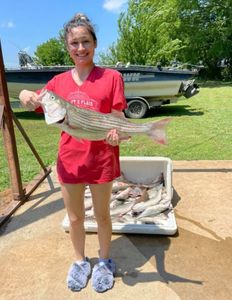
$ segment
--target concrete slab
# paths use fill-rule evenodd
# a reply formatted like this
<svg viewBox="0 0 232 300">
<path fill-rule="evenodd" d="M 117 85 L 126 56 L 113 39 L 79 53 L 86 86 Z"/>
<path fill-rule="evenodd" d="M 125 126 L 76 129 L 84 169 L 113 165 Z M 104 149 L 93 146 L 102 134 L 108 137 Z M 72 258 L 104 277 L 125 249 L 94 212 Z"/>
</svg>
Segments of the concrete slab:
<svg viewBox="0 0 232 300">
<path fill-rule="evenodd" d="M 232 226 L 231 212 L 232 188 L 232 161 L 195 161 L 188 162 L 174 161 L 173 183 L 174 191 L 173 201 L 178 228 L 178 233 L 174 236 L 114 234 L 112 242 L 112 257 L 117 261 L 117 274 L 114 288 L 106 293 L 100 295 L 92 290 L 90 281 L 87 287 L 79 293 L 73 293 L 68 290 L 65 283 L 66 273 L 73 258 L 73 252 L 68 233 L 65 233 L 61 225 L 65 212 L 58 183 L 54 172 L 35 192 L 30 201 L 18 209 L 8 224 L 1 229 L 0 256 L 0 299 L 9 300 L 34 300 L 41 299 L 45 300 L 84 299 L 163 299 L 167 300 L 184 299 L 188 300 L 197 299 L 208 299 L 227 300 L 231 298 L 232 292 L 231 282 L 232 276 L 232 258 L 231 254 L 232 244 L 231 232 Z M 94 264 L 97 258 L 98 243 L 96 233 L 88 233 L 86 243 L 86 253 Z"/>
</svg>

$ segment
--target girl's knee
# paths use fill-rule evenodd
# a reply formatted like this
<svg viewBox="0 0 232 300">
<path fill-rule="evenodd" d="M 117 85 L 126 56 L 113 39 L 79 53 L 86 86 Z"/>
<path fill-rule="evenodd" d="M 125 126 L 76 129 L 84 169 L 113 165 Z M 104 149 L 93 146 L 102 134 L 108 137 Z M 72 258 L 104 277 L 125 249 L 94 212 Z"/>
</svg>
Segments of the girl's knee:
<svg viewBox="0 0 232 300">
<path fill-rule="evenodd" d="M 79 215 L 81 216 L 76 215 L 69 217 L 70 225 L 70 226 L 74 227 L 78 226 L 83 225 L 85 218 L 86 217 Z"/>
</svg>

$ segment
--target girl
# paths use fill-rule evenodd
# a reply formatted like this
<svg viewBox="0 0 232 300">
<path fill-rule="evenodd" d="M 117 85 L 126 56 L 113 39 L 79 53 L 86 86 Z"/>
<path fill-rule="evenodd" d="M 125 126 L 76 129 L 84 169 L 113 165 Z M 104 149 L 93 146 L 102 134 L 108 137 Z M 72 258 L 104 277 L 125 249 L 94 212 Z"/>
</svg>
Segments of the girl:
<svg viewBox="0 0 232 300">
<path fill-rule="evenodd" d="M 91 279 L 93 288 L 98 292 L 103 292 L 113 287 L 114 281 L 115 264 L 110 257 L 110 249 L 112 228 L 109 205 L 112 187 L 112 181 L 120 175 L 119 154 L 119 137 L 116 130 L 111 130 L 107 135 L 105 140 L 99 141 L 78 140 L 65 132 L 61 132 L 57 162 L 57 172 L 65 205 L 70 221 L 70 235 L 76 258 L 68 271 L 67 284 L 72 291 L 79 291 L 85 287 L 91 274 L 91 267 L 89 259 L 85 255 L 85 237 L 84 220 L 85 216 L 84 201 L 85 185 L 89 185 L 91 191 L 95 215 L 98 227 L 99 253 L 99 262 L 93 267 Z M 115 70 L 95 66 L 93 59 L 97 41 L 94 29 L 87 16 L 77 13 L 64 27 L 64 36 L 67 49 L 75 65 L 73 69 L 56 76 L 47 83 L 45 88 L 54 92 L 76 106 L 94 110 L 104 113 L 109 113 L 115 110 L 123 116 L 123 111 L 126 107 L 126 101 L 124 95 L 124 86 L 121 74 Z M 38 93 L 26 90 L 22 90 L 19 96 L 21 102 L 25 107 L 37 109 L 40 105 Z"/>
</svg>

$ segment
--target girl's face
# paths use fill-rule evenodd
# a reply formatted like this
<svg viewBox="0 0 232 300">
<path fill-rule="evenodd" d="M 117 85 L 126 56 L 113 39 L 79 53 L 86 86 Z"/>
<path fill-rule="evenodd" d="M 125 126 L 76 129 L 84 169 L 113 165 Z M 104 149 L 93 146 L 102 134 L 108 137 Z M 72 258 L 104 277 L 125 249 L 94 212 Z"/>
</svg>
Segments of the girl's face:
<svg viewBox="0 0 232 300">
<path fill-rule="evenodd" d="M 71 30 L 67 35 L 67 40 L 66 40 L 68 52 L 69 52 L 70 56 L 74 62 L 76 66 L 83 66 L 83 67 L 92 65 L 96 46 L 96 42 L 91 34 L 88 30 L 88 29 L 82 26 L 78 26 L 71 29 Z"/>
</svg>

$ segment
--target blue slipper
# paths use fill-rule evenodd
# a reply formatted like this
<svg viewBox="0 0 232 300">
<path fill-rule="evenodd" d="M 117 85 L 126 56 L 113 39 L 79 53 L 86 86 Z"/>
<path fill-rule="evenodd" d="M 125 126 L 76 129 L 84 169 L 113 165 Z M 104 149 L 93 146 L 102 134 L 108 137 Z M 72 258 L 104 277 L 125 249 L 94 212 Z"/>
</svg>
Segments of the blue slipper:
<svg viewBox="0 0 232 300">
<path fill-rule="evenodd" d="M 87 285 L 88 279 L 91 272 L 91 266 L 89 261 L 87 257 L 86 260 L 84 260 L 80 262 L 74 262 L 71 266 L 68 273 L 67 280 L 67 285 L 69 289 L 75 292 L 79 291 Z"/>
<path fill-rule="evenodd" d="M 99 259 L 99 263 L 94 266 L 91 279 L 92 283 L 92 286 L 96 292 L 100 292 L 98 293 L 104 292 L 112 288 L 114 284 L 114 276 L 116 268 L 115 263 L 110 259 Z"/>
</svg>

